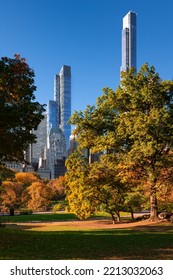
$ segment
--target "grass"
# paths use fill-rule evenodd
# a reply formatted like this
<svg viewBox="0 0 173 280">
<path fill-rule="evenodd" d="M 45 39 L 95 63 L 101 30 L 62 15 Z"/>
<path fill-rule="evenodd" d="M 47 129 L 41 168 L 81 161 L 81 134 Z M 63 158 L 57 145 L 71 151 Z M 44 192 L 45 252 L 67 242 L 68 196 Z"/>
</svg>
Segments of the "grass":
<svg viewBox="0 0 173 280">
<path fill-rule="evenodd" d="M 0 216 L 0 223 L 20 223 L 37 222 L 49 222 L 62 221 L 73 220 L 77 220 L 77 218 L 74 214 L 68 213 L 62 213 L 64 212 L 55 214 L 57 213 L 40 214 L 24 215 L 6 216 Z"/>
<path fill-rule="evenodd" d="M 143 232 L 128 230 L 110 230 L 80 231 L 51 231 L 47 232 L 29 231 L 6 228 L 7 229 L 1 229 L 0 248 L 1 246 L 0 255 L 0 259 L 62 259 L 138 259 L 173 259 L 173 233 L 167 232 L 153 232 L 141 231 Z"/>
<path fill-rule="evenodd" d="M 75 220 L 79 220 L 76 215 L 75 215 L 71 213 L 60 212 L 56 213 L 50 213 L 52 212 L 44 214 L 45 213 L 39 214 L 23 215 L 5 216 L 0 216 L 0 223 L 19 223 L 38 222 L 53 222 L 60 221 Z M 108 214 L 104 212 L 98 212 L 89 219 L 103 219 L 101 218 L 107 219 L 111 219 L 109 214 Z M 129 213 L 126 213 L 122 212 L 121 215 L 122 219 L 125 219 L 125 217 L 129 216 Z"/>
<path fill-rule="evenodd" d="M 94 229 L 87 229 L 81 226 L 80 230 L 76 229 L 72 226 L 67 228 L 66 226 L 60 227 L 48 224 L 43 227 L 34 224 L 29 226 L 27 223 L 24 225 L 8 225 L 4 228 L 0 228 L 0 259 L 25 259 L 31 259 L 33 260 L 38 259 L 42 260 L 47 259 L 63 260 L 68 259 L 169 259 L 173 260 L 173 225 L 168 223 L 164 223 L 148 226 L 140 226 L 130 227 L 127 229 Z M 69 214 L 50 214 L 49 216 L 56 215 L 56 220 L 68 219 L 75 219 L 75 216 Z M 30 216 L 37 216 L 37 220 L 42 217 L 35 215 Z"/>
</svg>

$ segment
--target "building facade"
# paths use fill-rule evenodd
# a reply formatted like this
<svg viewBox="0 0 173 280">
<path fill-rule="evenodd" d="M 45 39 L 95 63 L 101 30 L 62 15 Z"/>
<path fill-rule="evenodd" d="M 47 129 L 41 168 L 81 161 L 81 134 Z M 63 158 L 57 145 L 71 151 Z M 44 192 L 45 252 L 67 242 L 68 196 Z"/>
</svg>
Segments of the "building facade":
<svg viewBox="0 0 173 280">
<path fill-rule="evenodd" d="M 136 13 L 130 11 L 127 14 L 123 19 L 122 41 L 122 62 L 121 71 L 128 71 L 128 69 L 132 67 L 136 68 Z"/>
<path fill-rule="evenodd" d="M 61 176 L 64 175 L 66 170 L 65 165 L 65 161 L 67 157 L 66 144 L 65 137 L 63 132 L 60 128 L 56 127 L 58 128 L 51 128 L 49 135 L 49 148 L 47 148 L 47 154 L 46 158 L 47 168 L 50 169 L 51 173 L 51 178 L 56 178 L 61 175 Z"/>
</svg>

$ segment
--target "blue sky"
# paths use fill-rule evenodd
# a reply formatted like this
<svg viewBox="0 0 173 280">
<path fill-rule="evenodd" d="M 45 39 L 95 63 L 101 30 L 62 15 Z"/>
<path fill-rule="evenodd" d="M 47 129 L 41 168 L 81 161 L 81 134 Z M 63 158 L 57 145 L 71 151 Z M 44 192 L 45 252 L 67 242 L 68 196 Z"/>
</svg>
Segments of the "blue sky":
<svg viewBox="0 0 173 280">
<path fill-rule="evenodd" d="M 118 86 L 121 61 L 121 41 L 122 19 L 130 10 L 137 12 L 137 68 L 146 62 L 154 66 L 163 79 L 173 79 L 173 23 L 172 18 L 173 4 L 173 0 L 64 0 L 0 0 L 0 8 L 1 12 L 0 21 L 0 55 L 11 57 L 16 53 L 26 58 L 30 67 L 34 69 L 35 73 L 35 83 L 37 87 L 36 96 L 37 100 L 41 103 L 47 103 L 48 100 L 53 98 L 54 77 L 59 71 L 63 64 L 72 66 L 72 112 L 75 110 L 84 110 L 88 104 L 92 105 L 95 104 L 96 98 L 101 95 L 103 87 L 107 86 L 114 89 Z"/>
</svg>

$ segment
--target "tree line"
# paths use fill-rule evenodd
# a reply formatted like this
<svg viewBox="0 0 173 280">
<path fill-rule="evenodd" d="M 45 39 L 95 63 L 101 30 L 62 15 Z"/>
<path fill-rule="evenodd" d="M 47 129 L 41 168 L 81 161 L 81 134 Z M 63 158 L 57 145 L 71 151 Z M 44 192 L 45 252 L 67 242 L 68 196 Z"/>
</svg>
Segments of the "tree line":
<svg viewBox="0 0 173 280">
<path fill-rule="evenodd" d="M 1 212 L 8 212 L 12 215 L 14 215 L 14 212 L 17 211 L 21 213 L 29 213 L 33 211 L 40 211 L 38 210 L 44 211 L 49 210 L 51 205 L 56 205 L 59 201 L 64 200 L 65 194 L 65 181 L 63 176 L 58 177 L 60 178 L 49 180 L 44 180 L 40 179 L 38 175 L 35 173 L 16 172 L 11 172 L 11 176 L 9 178 L 9 173 L 7 179 L 3 181 L 0 187 L 0 206 Z"/>
</svg>

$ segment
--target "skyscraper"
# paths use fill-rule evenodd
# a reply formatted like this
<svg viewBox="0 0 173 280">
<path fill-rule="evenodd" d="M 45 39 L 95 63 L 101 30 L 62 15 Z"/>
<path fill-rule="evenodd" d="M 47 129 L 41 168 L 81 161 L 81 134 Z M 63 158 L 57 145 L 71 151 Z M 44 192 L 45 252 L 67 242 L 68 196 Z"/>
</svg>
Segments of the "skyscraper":
<svg viewBox="0 0 173 280">
<path fill-rule="evenodd" d="M 57 127 L 61 128 L 65 136 L 66 142 L 66 146 L 67 150 L 69 146 L 69 141 L 71 133 L 71 126 L 67 123 L 70 118 L 71 114 L 71 67 L 69 66 L 63 65 L 59 73 L 55 76 L 54 87 L 54 100 L 56 103 L 56 111 Z"/>
<path fill-rule="evenodd" d="M 136 67 L 136 13 L 130 11 L 127 14 L 123 19 L 122 41 L 122 62 L 121 71 L 126 71 L 131 67 L 137 68 Z"/>
<path fill-rule="evenodd" d="M 47 108 L 47 147 L 46 166 L 51 170 L 51 174 L 52 178 L 61 175 L 65 172 L 65 159 L 67 156 L 67 151 L 69 147 L 69 141 L 71 133 L 71 126 L 67 123 L 70 118 L 71 114 L 71 67 L 63 65 L 59 73 L 55 76 L 54 83 L 54 100 L 49 100 Z"/>
</svg>

